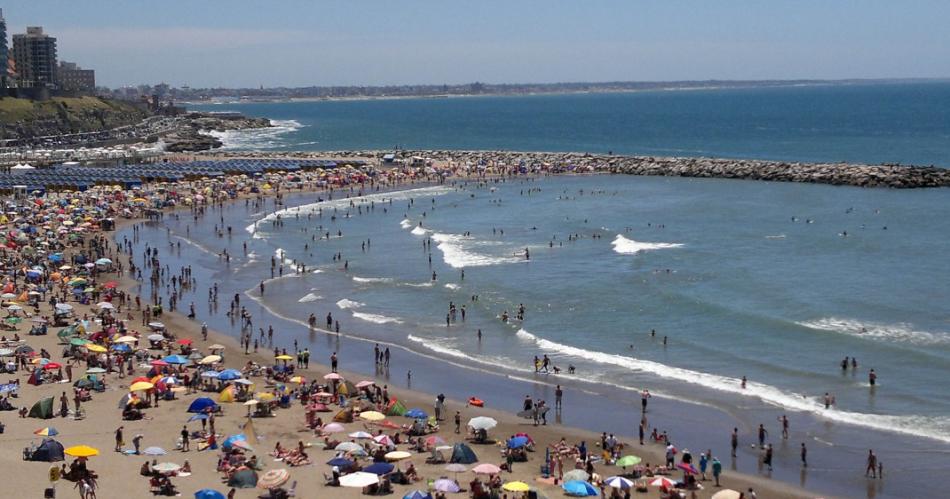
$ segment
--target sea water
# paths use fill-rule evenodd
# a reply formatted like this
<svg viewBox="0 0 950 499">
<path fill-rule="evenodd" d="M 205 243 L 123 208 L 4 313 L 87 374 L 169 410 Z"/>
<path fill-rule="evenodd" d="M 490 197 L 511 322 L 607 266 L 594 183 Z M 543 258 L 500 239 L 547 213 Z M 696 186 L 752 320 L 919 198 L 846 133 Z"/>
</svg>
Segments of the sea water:
<svg viewBox="0 0 950 499">
<path fill-rule="evenodd" d="M 842 85 L 592 94 L 299 102 L 273 103 L 230 103 L 189 107 L 213 111 L 231 110 L 274 120 L 274 129 L 221 132 L 227 150 L 336 150 L 409 148 L 605 152 L 661 156 L 695 156 L 833 162 L 893 163 L 950 166 L 950 83 L 944 82 Z"/>
</svg>

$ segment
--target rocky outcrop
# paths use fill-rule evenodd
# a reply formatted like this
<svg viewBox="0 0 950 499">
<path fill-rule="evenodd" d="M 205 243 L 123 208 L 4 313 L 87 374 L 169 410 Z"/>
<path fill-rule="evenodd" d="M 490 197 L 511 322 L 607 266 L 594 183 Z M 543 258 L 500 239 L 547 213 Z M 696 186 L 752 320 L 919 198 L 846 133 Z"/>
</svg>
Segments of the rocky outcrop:
<svg viewBox="0 0 950 499">
<path fill-rule="evenodd" d="M 221 147 L 222 143 L 219 139 L 208 133 L 212 131 L 221 132 L 272 127 L 270 119 L 262 118 L 253 118 L 231 113 L 189 113 L 179 119 L 179 124 L 174 131 L 164 137 L 166 145 L 165 149 L 169 152 L 190 152 L 205 151 Z"/>
</svg>

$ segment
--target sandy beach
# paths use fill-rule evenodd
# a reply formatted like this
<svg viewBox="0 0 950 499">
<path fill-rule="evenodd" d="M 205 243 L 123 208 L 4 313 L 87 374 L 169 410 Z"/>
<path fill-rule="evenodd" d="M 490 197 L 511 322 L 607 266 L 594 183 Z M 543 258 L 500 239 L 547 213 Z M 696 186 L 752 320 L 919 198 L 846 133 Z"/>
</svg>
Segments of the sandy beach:
<svg viewBox="0 0 950 499">
<path fill-rule="evenodd" d="M 169 478 L 182 497 L 193 497 L 197 490 L 211 488 L 227 494 L 230 488 L 217 468 L 221 450 L 197 451 L 199 440 L 192 440 L 188 453 L 174 449 L 183 425 L 193 432 L 201 429 L 200 422 L 189 422 L 188 405 L 199 396 L 219 400 L 218 392 L 176 393 L 175 400 L 162 401 L 159 406 L 144 409 L 144 420 L 124 421 L 119 407 L 132 379 L 145 374 L 151 366 L 136 362 L 135 375 L 122 377 L 112 372 L 101 376 L 107 387 L 82 404 L 82 417 L 77 419 L 73 407 L 73 382 L 82 377 L 86 367 L 76 364 L 71 380 L 34 386 L 26 384 L 31 372 L 22 370 L 0 377 L 3 382 L 19 381 L 18 397 L 10 400 L 15 406 L 29 408 L 38 400 L 52 396 L 56 413 L 62 393 L 68 398 L 69 416 L 49 419 L 19 418 L 14 410 L 2 414 L 5 431 L 0 437 L 4 449 L 0 454 L 8 486 L 36 498 L 49 486 L 50 466 L 60 467 L 61 462 L 24 462 L 22 449 L 43 440 L 33 432 L 45 426 L 53 426 L 59 433 L 55 438 L 65 446 L 88 445 L 99 450 L 99 454 L 89 458 L 89 468 L 98 474 L 97 497 L 151 497 L 149 479 L 139 474 L 141 466 L 151 460 L 191 465 L 191 476 L 173 476 Z M 412 463 L 421 479 L 406 485 L 394 484 L 391 497 L 401 497 L 413 490 L 426 490 L 430 482 L 442 478 L 456 479 L 465 491 L 474 477 L 488 479 L 468 471 L 479 463 L 505 464 L 503 453 L 508 437 L 524 432 L 534 443 L 526 462 L 514 462 L 513 472 L 501 472 L 501 482 L 522 481 L 547 497 L 563 497 L 565 493 L 553 479 L 540 479 L 546 449 L 552 449 L 563 440 L 570 449 L 584 441 L 589 454 L 598 458 L 592 464 L 597 480 L 625 473 L 621 468 L 601 462 L 600 434 L 554 424 L 535 426 L 532 421 L 491 407 L 479 408 L 451 399 L 445 401 L 444 418 L 436 435 L 449 445 L 465 441 L 476 454 L 479 462 L 465 465 L 466 472 L 447 472 L 444 464 L 426 464 L 427 453 L 412 453 L 411 458 L 393 463 L 403 471 Z M 334 450 L 323 450 L 322 438 L 306 425 L 306 407 L 293 396 L 288 407 L 276 409 L 271 417 L 252 418 L 255 438 L 246 454 L 257 456 L 260 476 L 269 470 L 285 468 L 290 472 L 284 488 L 294 485 L 295 497 L 360 497 L 361 488 L 326 487 L 324 476 L 332 474 L 332 466 L 324 464 L 335 456 Z M 212 344 L 224 345 L 223 361 L 214 367 L 241 369 L 250 361 L 266 367 L 276 365 L 271 350 L 262 348 L 259 353 L 244 354 L 237 339 L 211 329 L 203 340 L 199 322 L 167 309 L 161 317 L 175 351 L 180 340 L 191 340 L 193 348 L 205 356 Z M 731 472 L 724 467 L 720 488 L 711 481 L 700 481 L 703 490 L 684 491 L 685 497 L 709 497 L 726 488 L 743 491 L 753 488 L 758 497 L 814 497 L 807 491 L 785 483 Z M 240 403 L 220 403 L 222 411 L 216 418 L 217 442 L 246 431 L 248 408 Z M 651 465 L 663 464 L 665 447 L 657 443 L 638 444 L 634 426 L 628 434 L 615 436 L 623 446 L 617 456 L 635 455 Z M 27 336 L 31 321 L 25 320 L 14 327 L 27 346 L 49 352 L 51 361 L 67 365 L 55 326 L 45 336 Z M 405 406 L 431 412 L 437 395 L 403 389 L 392 383 L 387 393 Z M 488 431 L 490 444 L 466 441 L 466 422 L 481 415 L 496 419 L 498 425 Z M 293 467 L 269 454 L 279 442 L 283 448 L 294 449 L 301 441 L 311 463 Z M 93 284 L 114 280 L 119 283 L 117 290 L 135 296 L 145 284 L 111 271 L 96 273 Z M 323 384 L 330 369 L 323 358 L 312 358 L 307 369 L 296 369 L 294 374 Z M 130 297 L 127 305 L 118 309 L 118 317 L 132 316 L 125 326 L 143 336 L 142 312 Z M 340 358 L 339 375 L 353 383 L 365 380 L 387 383 L 384 376 L 347 371 L 347 358 Z M 348 433 L 362 431 L 374 432 L 378 428 L 358 418 L 344 425 L 345 431 L 331 435 L 334 440 L 349 441 Z M 168 454 L 156 456 L 130 454 L 135 436 L 141 435 L 140 448 L 159 447 Z M 76 317 L 95 316 L 99 311 L 94 303 L 83 305 L 70 299 Z M 642 478 L 648 492 L 630 492 L 635 497 L 664 497 L 652 478 Z M 71 481 L 60 480 L 56 485 L 56 498 L 79 494 Z M 128 269 L 128 255 L 117 251 L 113 242 L 104 255 Z M 266 491 L 259 488 L 237 489 L 235 497 L 256 497 Z M 53 305 L 43 301 L 32 315 L 53 316 Z M 564 453 L 563 473 L 575 469 L 575 455 Z M 250 377 L 258 393 L 270 385 L 263 376 Z M 115 431 L 123 427 L 123 452 L 115 452 Z M 316 414 L 326 423 L 340 408 L 332 403 L 329 411 Z M 457 382 L 478 385 L 478 378 L 461 373 Z M 460 410 L 461 433 L 455 434 L 452 416 Z M 119 220 L 117 230 L 142 221 L 136 218 Z M 411 419 L 393 415 L 387 419 L 400 426 Z M 674 470 L 667 476 L 675 481 L 684 478 L 684 471 Z M 207 292 L 207 283 L 197 283 L 197 297 Z M 281 192 L 279 180 L 270 178 L 274 188 L 270 192 Z M 158 350 L 149 350 L 150 355 L 159 359 L 166 354 Z M 501 491 L 503 497 L 520 497 L 522 493 Z M 724 462 L 728 459 L 722 448 L 716 456 Z M 702 449 L 692 449 L 696 464 Z M 256 196 L 244 191 L 237 199 Z M 373 462 L 366 458 L 359 463 L 365 467 Z M 190 361 L 186 373 L 196 374 Z M 179 271 L 170 269 L 163 281 Z M 286 382 L 292 391 L 300 385 Z M 277 345 L 287 349 L 293 355 L 291 345 Z M 83 249 L 75 246 L 66 255 Z M 89 231 L 84 238 L 100 235 Z M 391 437 L 395 429 L 384 428 Z M 213 224 L 213 216 L 202 223 Z M 143 307 L 150 297 L 142 296 Z M 447 496 L 464 497 L 466 492 Z M 406 450 L 405 442 L 395 448 Z M 8 339 L 15 333 L 4 331 Z M 74 459 L 66 455 L 66 464 Z"/>
</svg>

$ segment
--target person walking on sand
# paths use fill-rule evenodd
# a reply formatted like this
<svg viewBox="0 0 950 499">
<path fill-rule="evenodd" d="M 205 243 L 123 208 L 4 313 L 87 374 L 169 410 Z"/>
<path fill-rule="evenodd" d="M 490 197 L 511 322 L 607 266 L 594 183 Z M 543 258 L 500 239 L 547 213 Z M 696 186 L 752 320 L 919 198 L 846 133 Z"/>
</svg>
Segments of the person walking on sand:
<svg viewBox="0 0 950 499">
<path fill-rule="evenodd" d="M 763 424 L 760 424 L 758 430 L 758 438 L 759 446 L 760 448 L 764 448 L 765 440 L 767 437 L 768 433 L 765 429 Z"/>
<path fill-rule="evenodd" d="M 789 435 L 789 421 L 786 415 L 783 414 L 779 419 L 781 423 L 782 427 L 782 438 L 787 440 Z"/>
<path fill-rule="evenodd" d="M 715 487 L 720 487 L 720 478 L 722 471 L 722 465 L 718 458 L 714 457 L 712 463 L 712 471 L 715 482 Z"/>
<path fill-rule="evenodd" d="M 336 352 L 333 352 L 330 358 L 331 364 L 331 372 L 337 373 L 338 361 L 338 360 Z"/>
<path fill-rule="evenodd" d="M 738 444 L 738 428 L 734 428 L 731 437 L 731 456 L 735 459 L 736 455 Z"/>
<path fill-rule="evenodd" d="M 562 407 L 562 403 L 563 391 L 561 385 L 557 385 L 555 392 L 555 409 L 559 411 Z"/>
<path fill-rule="evenodd" d="M 458 434 L 460 433 L 461 416 L 460 411 L 456 411 L 454 418 L 455 428 L 455 433 Z"/>
<path fill-rule="evenodd" d="M 124 427 L 120 425 L 115 431 L 115 447 L 114 452 L 122 452 L 122 447 L 124 444 L 123 433 Z"/>
<path fill-rule="evenodd" d="M 180 433 L 182 442 L 181 447 L 182 452 L 188 452 L 190 449 L 189 437 L 189 433 L 186 426 L 184 424 Z"/>
<path fill-rule="evenodd" d="M 807 449 L 806 445 L 803 441 L 801 444 L 801 449 L 800 454 L 802 466 L 804 468 L 808 467 L 807 466 Z"/>
</svg>

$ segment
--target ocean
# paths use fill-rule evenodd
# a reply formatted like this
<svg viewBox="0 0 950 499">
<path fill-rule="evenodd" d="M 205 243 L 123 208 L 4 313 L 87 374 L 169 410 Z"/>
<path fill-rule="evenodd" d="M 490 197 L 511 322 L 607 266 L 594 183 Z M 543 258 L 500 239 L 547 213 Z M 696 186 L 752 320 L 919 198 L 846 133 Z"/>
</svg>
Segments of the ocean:
<svg viewBox="0 0 950 499">
<path fill-rule="evenodd" d="M 749 181 L 592 175 L 517 179 L 488 184 L 416 185 L 394 192 L 338 193 L 333 201 L 311 194 L 291 195 L 279 213 L 235 204 L 219 212 L 233 236 L 219 237 L 185 217 L 146 226 L 138 244 L 162 248 L 180 241 L 180 248 L 163 252 L 163 263 L 192 265 L 200 284 L 194 298 L 200 319 L 237 337 L 240 327 L 223 316 L 229 297 L 239 293 L 260 328 L 274 325 L 280 346 L 309 346 L 319 361 L 338 351 L 345 368 L 373 373 L 372 344 L 393 349 L 393 367 L 376 375 L 391 383 L 419 389 L 460 399 L 478 395 L 492 407 L 516 411 L 524 394 L 552 400 L 554 385 L 565 386 L 565 409 L 556 422 L 635 436 L 642 388 L 653 392 L 648 422 L 694 450 L 710 448 L 732 469 L 801 484 L 819 493 L 850 497 L 909 497 L 897 482 L 863 480 L 864 455 L 873 447 L 891 476 L 916 484 L 922 495 L 941 491 L 932 474 L 950 467 L 950 393 L 943 384 L 950 374 L 950 283 L 950 190 L 892 190 Z M 282 129 L 228 135 L 230 148 L 353 149 L 384 147 L 592 150 L 652 154 L 696 154 L 810 161 L 950 163 L 950 85 L 920 84 L 628 94 L 226 105 L 230 109 L 286 120 Z M 776 448 L 776 471 L 763 471 L 750 444 L 760 423 L 765 425 Z M 307 329 L 310 313 L 323 326 L 327 313 L 340 322 L 340 336 Z M 623 103 L 642 111 L 605 123 L 604 112 Z M 728 459 L 729 432 L 739 427 L 742 443 L 737 460 Z M 547 355 L 561 373 L 535 373 L 533 358 Z M 211 282 L 223 288 L 218 309 L 205 304 Z M 809 470 L 802 473 L 797 458 L 800 442 L 809 446 Z M 666 101 L 676 113 L 665 121 L 643 117 L 660 112 Z M 779 416 L 791 420 L 791 440 L 780 439 Z M 845 356 L 857 359 L 858 369 L 840 369 Z M 446 326 L 449 303 L 457 307 L 456 321 Z M 226 247 L 233 257 L 227 265 L 216 255 Z M 878 373 L 877 387 L 868 386 L 869 369 Z M 902 106 L 915 95 L 921 99 L 910 110 Z M 797 99 L 823 105 L 788 106 Z M 491 108 L 502 114 L 488 125 Z M 825 393 L 837 402 L 825 410 Z M 729 132 L 709 123 L 728 122 Z M 546 122 L 545 132 L 527 124 Z M 525 320 L 514 319 L 523 304 Z"/>
<path fill-rule="evenodd" d="M 697 156 L 819 162 L 893 163 L 950 166 L 950 82 L 874 84 L 594 94 L 298 102 L 280 103 L 228 103 L 188 107 L 203 110 L 234 111 L 273 119 L 278 126 L 269 130 L 224 133 L 225 146 L 232 149 L 287 150 L 429 149 L 468 149 L 589 152 L 667 156 Z"/>
</svg>

